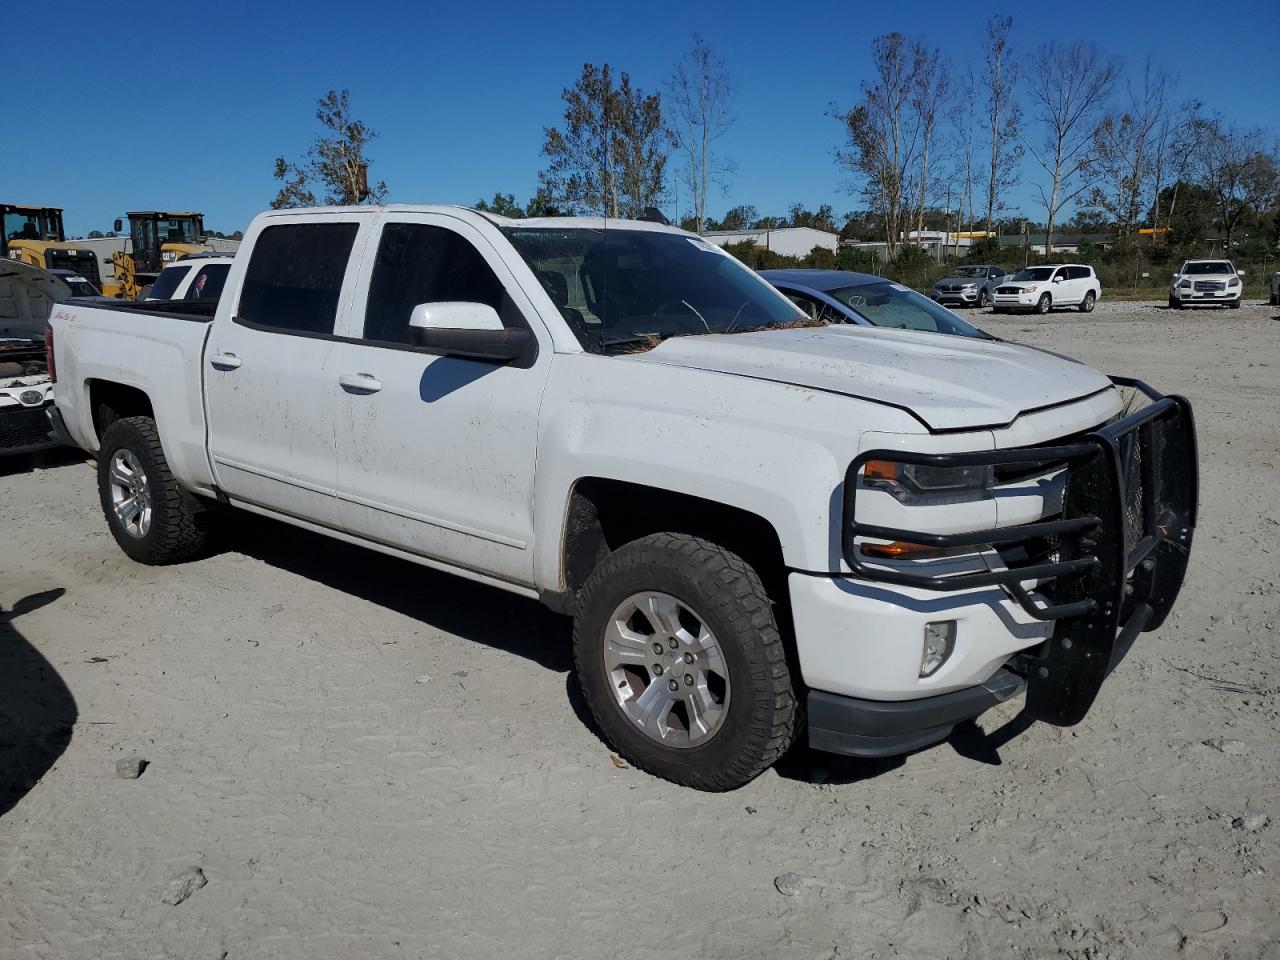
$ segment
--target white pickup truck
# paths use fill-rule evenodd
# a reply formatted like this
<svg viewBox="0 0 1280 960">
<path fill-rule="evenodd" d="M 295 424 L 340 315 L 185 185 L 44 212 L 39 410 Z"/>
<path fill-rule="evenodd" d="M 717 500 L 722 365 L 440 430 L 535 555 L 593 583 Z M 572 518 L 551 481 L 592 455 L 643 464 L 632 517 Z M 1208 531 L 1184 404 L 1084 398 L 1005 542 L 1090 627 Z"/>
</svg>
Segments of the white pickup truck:
<svg viewBox="0 0 1280 960">
<path fill-rule="evenodd" d="M 461 208 L 394 206 L 269 212 L 254 219 L 217 303 L 61 303 L 50 319 L 56 406 L 72 441 L 97 455 L 99 492 L 109 527 L 126 554 L 144 563 L 175 562 L 198 552 L 221 507 L 229 504 L 528 596 L 572 617 L 577 679 L 603 735 L 632 764 L 679 783 L 710 790 L 736 788 L 774 763 L 805 728 L 812 747 L 852 756 L 883 756 L 917 749 L 1026 688 L 1029 715 L 1060 725 L 1079 722 L 1134 637 L 1164 620 L 1181 586 L 1195 523 L 1197 470 L 1189 404 L 1044 351 L 1003 341 L 844 325 L 818 326 L 731 256 L 691 234 L 655 223 L 573 218 L 510 220 Z M 884 285 L 904 313 L 931 303 L 903 287 Z"/>
</svg>

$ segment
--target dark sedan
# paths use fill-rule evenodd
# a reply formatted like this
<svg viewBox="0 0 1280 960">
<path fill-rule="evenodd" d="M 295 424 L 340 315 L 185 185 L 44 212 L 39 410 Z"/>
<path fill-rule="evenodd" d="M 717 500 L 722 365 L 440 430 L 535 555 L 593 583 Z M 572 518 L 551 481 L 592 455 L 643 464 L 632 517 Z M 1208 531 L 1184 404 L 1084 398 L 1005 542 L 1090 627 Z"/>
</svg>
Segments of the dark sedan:
<svg viewBox="0 0 1280 960">
<path fill-rule="evenodd" d="M 759 274 L 813 319 L 899 329 L 905 329 L 990 339 L 988 335 L 939 304 L 909 288 L 881 277 L 854 272 L 816 269 L 761 270 Z"/>
</svg>

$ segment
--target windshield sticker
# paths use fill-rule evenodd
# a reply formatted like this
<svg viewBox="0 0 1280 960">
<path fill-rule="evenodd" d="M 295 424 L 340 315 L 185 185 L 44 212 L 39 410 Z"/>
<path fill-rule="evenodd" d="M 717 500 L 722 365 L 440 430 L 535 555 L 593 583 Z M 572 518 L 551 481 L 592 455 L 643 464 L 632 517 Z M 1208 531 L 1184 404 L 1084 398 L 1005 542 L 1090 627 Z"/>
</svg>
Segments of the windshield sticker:
<svg viewBox="0 0 1280 960">
<path fill-rule="evenodd" d="M 690 244 L 703 251 L 723 254 L 725 251 L 720 247 L 710 243 L 700 238 L 690 237 L 685 238 Z"/>
</svg>

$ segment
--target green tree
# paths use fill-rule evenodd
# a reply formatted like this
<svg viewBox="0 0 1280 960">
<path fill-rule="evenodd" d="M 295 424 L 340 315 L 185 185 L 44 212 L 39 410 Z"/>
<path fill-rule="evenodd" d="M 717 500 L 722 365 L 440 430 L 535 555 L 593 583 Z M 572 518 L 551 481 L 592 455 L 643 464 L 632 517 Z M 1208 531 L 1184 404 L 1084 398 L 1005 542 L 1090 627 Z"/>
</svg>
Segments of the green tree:
<svg viewBox="0 0 1280 960">
<path fill-rule="evenodd" d="M 317 196 L 311 184 L 324 191 L 324 203 L 336 205 L 354 205 L 367 201 L 381 203 L 386 201 L 388 189 L 383 180 L 370 187 L 367 182 L 368 159 L 365 154 L 366 146 L 379 135 L 351 115 L 348 89 L 338 91 L 332 90 L 318 100 L 315 115 L 323 129 L 298 163 L 290 162 L 283 155 L 276 158 L 273 177 L 282 184 L 271 205 L 274 209 L 317 205 Z"/>
<path fill-rule="evenodd" d="M 491 201 L 485 201 L 482 197 L 472 206 L 479 211 L 490 212 L 500 216 L 519 219 L 526 217 L 526 210 L 516 202 L 514 194 L 495 193 Z"/>
<path fill-rule="evenodd" d="M 610 216 L 640 217 L 648 206 L 657 205 L 665 195 L 668 135 L 662 119 L 660 94 L 643 94 L 624 72 L 616 86 L 610 66 L 585 64 L 580 78 L 561 94 L 565 104 L 564 129 L 545 128 L 542 154 L 549 163 L 539 174 L 541 191 L 550 205 Z"/>
</svg>

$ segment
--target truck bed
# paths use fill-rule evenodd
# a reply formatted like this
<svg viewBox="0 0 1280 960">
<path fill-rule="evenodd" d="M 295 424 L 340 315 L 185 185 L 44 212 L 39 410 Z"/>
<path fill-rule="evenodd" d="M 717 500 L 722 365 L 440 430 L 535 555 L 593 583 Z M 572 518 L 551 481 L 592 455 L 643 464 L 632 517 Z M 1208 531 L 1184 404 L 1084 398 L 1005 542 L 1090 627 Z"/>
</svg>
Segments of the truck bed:
<svg viewBox="0 0 1280 960">
<path fill-rule="evenodd" d="M 129 301 L 110 298 L 72 298 L 62 302 L 67 305 L 140 314 L 199 323 L 208 323 L 212 321 L 216 312 L 217 300 L 201 301 L 197 300 L 187 301 L 183 300 L 171 301 Z"/>
</svg>

